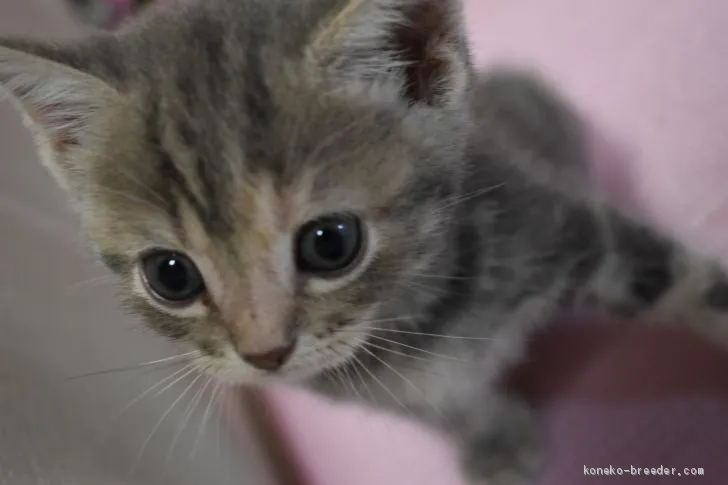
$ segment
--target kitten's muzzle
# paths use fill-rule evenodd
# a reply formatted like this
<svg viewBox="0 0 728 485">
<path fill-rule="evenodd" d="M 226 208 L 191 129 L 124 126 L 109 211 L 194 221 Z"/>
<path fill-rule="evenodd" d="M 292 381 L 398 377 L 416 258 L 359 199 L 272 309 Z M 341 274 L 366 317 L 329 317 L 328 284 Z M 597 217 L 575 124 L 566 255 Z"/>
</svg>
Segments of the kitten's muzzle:
<svg viewBox="0 0 728 485">
<path fill-rule="evenodd" d="M 271 372 L 279 370 L 290 358 L 294 351 L 296 346 L 296 340 L 292 340 L 290 344 L 274 348 L 271 350 L 264 353 L 256 354 L 248 354 L 242 353 L 241 356 L 244 361 L 257 368 L 262 370 Z"/>
</svg>

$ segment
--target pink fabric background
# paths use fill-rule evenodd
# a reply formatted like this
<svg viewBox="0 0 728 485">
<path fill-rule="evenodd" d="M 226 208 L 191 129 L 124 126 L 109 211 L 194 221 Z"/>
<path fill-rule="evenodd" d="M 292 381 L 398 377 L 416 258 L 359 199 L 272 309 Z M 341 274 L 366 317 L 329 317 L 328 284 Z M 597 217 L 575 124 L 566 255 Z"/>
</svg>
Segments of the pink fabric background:
<svg viewBox="0 0 728 485">
<path fill-rule="evenodd" d="M 469 24 L 479 64 L 487 65 L 504 61 L 537 67 L 562 88 L 594 128 L 594 166 L 600 182 L 620 202 L 645 212 L 653 221 L 698 249 L 725 259 L 728 247 L 728 199 L 723 185 L 728 178 L 728 135 L 728 91 L 725 86 L 728 51 L 728 4 L 723 0 L 520 0 L 466 0 Z M 537 343 L 524 381 L 542 404 L 552 444 L 548 470 L 540 482 L 546 485 L 666 483 L 728 484 L 728 355 L 684 334 L 644 330 L 624 331 L 577 324 L 555 329 Z M 351 407 L 334 406 L 287 390 L 274 390 L 271 396 L 313 485 L 460 485 L 451 448 L 437 437 L 415 427 Z M 705 467 L 706 477 L 695 478 L 584 477 L 583 465 Z"/>
</svg>

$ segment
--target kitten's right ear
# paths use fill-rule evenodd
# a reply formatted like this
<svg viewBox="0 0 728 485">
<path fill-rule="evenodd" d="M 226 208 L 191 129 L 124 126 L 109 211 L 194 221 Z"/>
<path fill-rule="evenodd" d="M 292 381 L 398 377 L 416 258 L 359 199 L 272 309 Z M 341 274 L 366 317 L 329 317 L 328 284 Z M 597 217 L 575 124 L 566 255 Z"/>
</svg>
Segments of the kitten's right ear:
<svg viewBox="0 0 728 485">
<path fill-rule="evenodd" d="M 60 47 L 32 42 L 0 39 L 0 90 L 8 93 L 15 106 L 19 109 L 32 132 L 42 161 L 50 170 L 61 185 L 70 190 L 75 199 L 84 186 L 84 176 L 87 168 L 84 164 L 83 150 L 92 140 L 97 131 L 95 125 L 101 113 L 119 100 L 119 93 L 103 80 L 78 68 L 81 63 L 80 57 L 72 52 L 65 56 Z M 61 63 L 64 58 L 70 59 L 68 63 Z"/>
<path fill-rule="evenodd" d="M 326 75 L 337 75 L 335 85 L 347 85 L 346 81 L 383 83 L 397 88 L 400 99 L 412 105 L 422 104 L 434 107 L 462 105 L 470 88 L 472 71 L 462 12 L 462 0 L 346 0 L 339 3 L 338 9 L 325 19 L 314 33 L 306 51 L 307 58 L 317 70 L 322 68 Z"/>
</svg>

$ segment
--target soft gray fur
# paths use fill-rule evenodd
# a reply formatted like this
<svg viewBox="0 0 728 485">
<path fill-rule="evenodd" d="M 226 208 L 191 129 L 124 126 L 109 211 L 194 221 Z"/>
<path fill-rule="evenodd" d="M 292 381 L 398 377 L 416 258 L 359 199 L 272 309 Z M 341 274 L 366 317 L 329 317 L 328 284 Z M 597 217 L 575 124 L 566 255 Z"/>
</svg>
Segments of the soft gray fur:
<svg viewBox="0 0 728 485">
<path fill-rule="evenodd" d="M 569 109 L 531 76 L 511 73 L 473 74 L 458 0 L 206 0 L 163 11 L 119 34 L 98 35 L 68 46 L 5 38 L 0 46 L 0 82 L 13 96 L 34 131 L 43 160 L 70 194 L 102 259 L 119 277 L 126 303 L 159 333 L 196 349 L 199 367 L 224 379 L 242 383 L 282 378 L 341 399 L 353 399 L 416 418 L 446 432 L 462 447 L 464 468 L 474 484 L 525 484 L 544 462 L 540 430 L 528 405 L 498 385 L 505 368 L 521 359 L 527 336 L 557 313 L 584 307 L 628 316 L 676 317 L 686 312 L 726 309 L 726 285 L 719 272 L 693 258 L 672 243 L 570 188 L 588 186 L 578 122 Z M 353 272 L 323 281 L 297 274 L 291 253 L 295 231 L 313 217 L 346 211 L 358 214 L 369 230 L 367 253 Z M 139 257 L 152 246 L 186 252 L 201 269 L 208 291 L 184 309 L 158 303 L 138 281 Z M 274 373 L 256 369 L 239 358 L 299 340 L 292 358 Z"/>
</svg>

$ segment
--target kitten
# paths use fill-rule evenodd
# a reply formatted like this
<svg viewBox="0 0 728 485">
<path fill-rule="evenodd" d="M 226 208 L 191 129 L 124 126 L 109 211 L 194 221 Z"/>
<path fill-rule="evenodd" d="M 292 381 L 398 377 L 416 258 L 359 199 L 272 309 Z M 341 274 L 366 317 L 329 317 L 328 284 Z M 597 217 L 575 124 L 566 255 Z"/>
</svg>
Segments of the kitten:
<svg viewBox="0 0 728 485">
<path fill-rule="evenodd" d="M 65 45 L 14 39 L 0 40 L 0 85 L 11 94 L 34 133 L 43 162 L 68 191 L 103 262 L 119 277 L 127 306 L 161 335 L 193 346 L 200 369 L 237 384 L 285 379 L 335 398 L 352 399 L 418 419 L 447 433 L 461 446 L 464 468 L 473 484 L 522 484 L 537 473 L 545 458 L 539 428 L 529 407 L 498 384 L 504 369 L 520 360 L 528 334 L 558 313 L 585 307 L 632 317 L 663 311 L 671 318 L 689 310 L 717 316 L 726 309 L 726 282 L 718 271 L 690 256 L 675 244 L 570 186 L 588 187 L 577 121 L 551 93 L 526 75 L 477 75 L 472 68 L 458 0 L 207 0 L 164 11 L 117 34 L 99 34 Z"/>
</svg>

